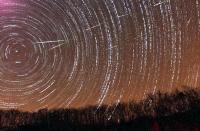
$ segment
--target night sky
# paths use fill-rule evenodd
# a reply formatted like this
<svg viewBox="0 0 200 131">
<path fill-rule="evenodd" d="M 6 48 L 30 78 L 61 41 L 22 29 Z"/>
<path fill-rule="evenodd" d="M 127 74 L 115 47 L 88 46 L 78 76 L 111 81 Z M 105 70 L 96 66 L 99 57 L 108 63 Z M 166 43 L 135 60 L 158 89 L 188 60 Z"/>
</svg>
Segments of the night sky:
<svg viewBox="0 0 200 131">
<path fill-rule="evenodd" d="M 196 88 L 200 87 L 200 0 L 93 0 L 0 0 L 0 109 L 7 109 L 13 108 L 23 110 L 34 111 L 43 108 L 71 108 L 84 107 L 90 105 L 117 104 L 120 102 L 127 102 L 131 100 L 140 100 L 145 98 L 149 93 L 153 94 L 157 91 L 171 92 L 184 86 L 190 86 Z"/>
</svg>

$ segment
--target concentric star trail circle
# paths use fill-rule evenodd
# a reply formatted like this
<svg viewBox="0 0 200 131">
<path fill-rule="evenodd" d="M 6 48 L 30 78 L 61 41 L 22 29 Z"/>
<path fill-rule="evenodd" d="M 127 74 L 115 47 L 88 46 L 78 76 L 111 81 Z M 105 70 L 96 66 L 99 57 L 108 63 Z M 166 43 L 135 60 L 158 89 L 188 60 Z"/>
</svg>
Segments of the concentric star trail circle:
<svg viewBox="0 0 200 131">
<path fill-rule="evenodd" d="M 150 93 L 154 93 L 158 91 L 170 92 L 184 85 L 195 87 L 200 86 L 200 48 L 199 41 L 200 19 L 200 9 L 199 0 L 182 0 L 184 1 L 172 0 L 86 0 L 0 0 L 0 108 L 6 109 L 13 108 L 32 111 L 44 108 L 60 108 L 81 107 L 92 105 L 116 104 L 133 100 L 140 100 L 146 97 Z"/>
</svg>

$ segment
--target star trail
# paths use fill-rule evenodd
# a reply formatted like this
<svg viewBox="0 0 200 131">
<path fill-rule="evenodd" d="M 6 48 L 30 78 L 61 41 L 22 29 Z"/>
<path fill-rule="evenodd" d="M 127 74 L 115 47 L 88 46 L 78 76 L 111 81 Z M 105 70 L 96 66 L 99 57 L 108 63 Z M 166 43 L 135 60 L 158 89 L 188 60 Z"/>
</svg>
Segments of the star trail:
<svg viewBox="0 0 200 131">
<path fill-rule="evenodd" d="M 13 108 L 23 110 L 34 111 L 43 108 L 71 108 L 84 107 L 90 105 L 97 105 L 98 107 L 104 104 L 112 105 L 133 100 L 140 100 L 145 98 L 149 93 L 153 94 L 157 91 L 170 92 L 183 86 L 190 86 L 196 88 L 200 87 L 200 45 L 199 41 L 200 33 L 200 0 L 158 0 L 0 0 L 0 108 L 5 109 Z"/>
</svg>

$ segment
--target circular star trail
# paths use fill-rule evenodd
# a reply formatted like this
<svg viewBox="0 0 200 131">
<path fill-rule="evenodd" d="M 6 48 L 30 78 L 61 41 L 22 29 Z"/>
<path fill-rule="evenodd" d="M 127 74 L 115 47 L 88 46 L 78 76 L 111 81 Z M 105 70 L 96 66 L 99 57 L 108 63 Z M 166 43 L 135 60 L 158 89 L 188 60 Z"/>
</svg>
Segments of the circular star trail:
<svg viewBox="0 0 200 131">
<path fill-rule="evenodd" d="M 200 19 L 200 1 L 198 0 L 159 0 L 0 0 L 0 108 L 5 109 L 13 108 L 34 111 L 43 108 L 59 108 L 82 107 L 90 105 L 97 105 L 98 107 L 104 104 L 116 104 L 133 100 L 140 100 L 145 98 L 147 94 L 159 91 L 169 92 L 186 85 L 196 88 L 200 85 L 200 47 L 199 43 Z"/>
</svg>

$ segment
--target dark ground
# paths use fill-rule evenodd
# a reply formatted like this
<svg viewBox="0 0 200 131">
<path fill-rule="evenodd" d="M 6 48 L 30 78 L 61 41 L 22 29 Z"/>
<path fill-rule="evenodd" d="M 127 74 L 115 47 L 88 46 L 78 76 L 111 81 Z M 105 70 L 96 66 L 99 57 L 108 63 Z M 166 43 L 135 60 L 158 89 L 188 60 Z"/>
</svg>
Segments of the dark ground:
<svg viewBox="0 0 200 131">
<path fill-rule="evenodd" d="M 43 109 L 33 113 L 27 112 L 21 112 L 16 110 L 4 111 L 0 111 L 0 130 L 5 131 L 74 131 L 78 130 L 83 131 L 83 130 L 100 131 L 134 131 L 196 131 L 200 130 L 200 95 L 199 91 L 189 89 L 184 91 L 177 91 L 171 94 L 164 94 L 158 93 L 154 95 L 150 95 L 147 99 L 139 103 L 129 102 L 131 103 L 123 103 L 119 104 L 116 109 L 114 106 L 103 106 L 96 111 L 96 107 L 90 107 L 83 109 L 63 109 L 51 110 Z M 108 119 L 111 113 L 112 115 L 111 119 Z M 114 108 L 116 110 L 113 112 Z"/>
</svg>

